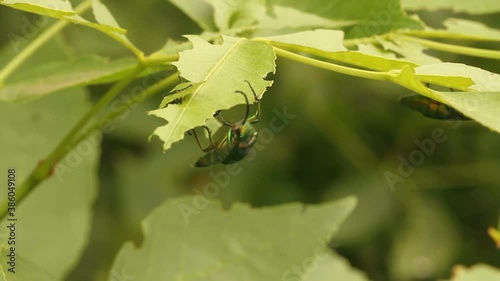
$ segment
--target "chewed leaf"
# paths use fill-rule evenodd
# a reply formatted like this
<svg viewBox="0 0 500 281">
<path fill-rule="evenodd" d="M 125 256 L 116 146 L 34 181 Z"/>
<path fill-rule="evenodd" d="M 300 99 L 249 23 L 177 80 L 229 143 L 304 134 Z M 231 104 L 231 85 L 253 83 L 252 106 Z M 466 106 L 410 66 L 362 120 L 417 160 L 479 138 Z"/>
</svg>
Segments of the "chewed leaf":
<svg viewBox="0 0 500 281">
<path fill-rule="evenodd" d="M 180 53 L 179 61 L 174 63 L 178 68 L 182 77 L 197 85 L 176 93 L 163 101 L 161 105 L 166 105 L 177 98 L 183 97 L 182 103 L 172 103 L 165 108 L 152 111 L 149 113 L 169 121 L 166 125 L 157 128 L 153 134 L 158 136 L 164 143 L 164 150 L 168 150 L 173 143 L 182 139 L 186 131 L 195 127 L 204 125 L 207 119 L 212 118 L 215 111 L 227 109 L 238 104 L 244 104 L 245 100 L 234 91 L 242 91 L 247 95 L 250 102 L 254 102 L 254 97 L 245 80 L 249 81 L 259 98 L 273 82 L 264 80 L 268 73 L 275 73 L 275 55 L 271 46 L 266 43 L 247 40 L 241 38 L 223 37 L 225 43 L 214 45 L 209 43 L 197 36 L 185 36 L 193 43 L 193 49 L 187 50 Z"/>
<path fill-rule="evenodd" d="M 182 104 L 183 101 L 186 96 L 192 94 L 198 87 L 201 83 L 184 82 L 177 85 L 169 94 L 165 96 L 160 105 L 160 109 L 165 107 L 169 104 Z"/>
</svg>

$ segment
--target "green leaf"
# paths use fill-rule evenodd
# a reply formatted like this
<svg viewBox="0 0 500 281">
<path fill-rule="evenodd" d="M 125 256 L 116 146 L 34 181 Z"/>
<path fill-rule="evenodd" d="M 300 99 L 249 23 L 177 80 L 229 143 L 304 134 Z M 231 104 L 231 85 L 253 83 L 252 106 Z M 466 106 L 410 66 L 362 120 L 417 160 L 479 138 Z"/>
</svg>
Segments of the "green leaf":
<svg viewBox="0 0 500 281">
<path fill-rule="evenodd" d="M 389 79 L 413 91 L 421 94 L 425 96 L 451 106 L 470 118 L 495 131 L 500 132 L 500 111 L 497 109 L 500 108 L 500 75 L 496 74 L 477 68 L 461 64 L 449 63 L 421 66 L 415 69 L 415 73 L 408 67 L 403 68 L 400 72 L 393 72 Z M 457 86 L 460 84 L 453 84 L 454 76 L 462 76 L 462 86 L 466 85 L 466 79 L 472 80 L 474 84 L 469 88 L 478 92 L 443 92 L 431 90 L 423 85 L 415 75 L 416 72 L 419 75 L 434 75 L 437 80 L 447 81 L 453 85 Z M 443 82 L 439 85 L 445 85 Z"/>
<path fill-rule="evenodd" d="M 11 7 L 16 9 L 38 14 L 58 18 L 62 18 L 68 16 L 77 15 L 69 1 L 51 0 L 1 0 L 0 4 Z"/>
<path fill-rule="evenodd" d="M 173 89 L 172 89 L 170 93 L 164 97 L 159 107 L 160 109 L 165 107 L 170 103 L 181 104 L 182 102 L 183 97 L 189 95 L 193 94 L 196 90 L 202 83 L 199 83 L 195 84 L 191 82 L 185 82 L 179 84 Z"/>
<path fill-rule="evenodd" d="M 97 170 L 99 151 L 100 132 L 93 132 L 89 140 L 84 141 L 57 164 L 53 175 L 34 189 L 16 209 L 18 229 L 16 238 L 19 245 L 18 253 L 25 259 L 53 275 L 56 280 L 60 280 L 74 267 L 87 243 L 90 230 L 94 199 L 97 192 Z M 26 179 L 30 172 L 54 149 L 70 128 L 90 109 L 91 105 L 85 92 L 80 89 L 75 89 L 56 95 L 51 95 L 28 104 L 18 104 L 0 103 L 0 125 L 3 131 L 3 136 L 0 141 L 3 148 L 0 169 L 5 172 L 9 168 L 16 168 L 16 180 L 17 186 Z M 8 237 L 10 230 L 3 226 L 0 230 L 0 237 Z M 1 195 L 0 204 L 6 204 L 6 195 Z M 0 222 L 2 226 L 8 225 L 5 219 Z M 20 270 L 24 270 L 23 265 L 19 263 Z M 27 280 L 39 280 L 36 278 Z"/>
<path fill-rule="evenodd" d="M 500 75 L 498 74 L 487 71 L 480 68 L 458 63 L 439 63 L 441 64 L 426 65 L 415 68 L 415 73 L 418 75 L 428 75 L 443 76 L 443 79 L 447 79 L 450 76 L 457 76 L 468 77 L 473 83 L 470 84 L 470 89 L 482 92 L 487 92 L 500 91 Z"/>
<path fill-rule="evenodd" d="M 399 59 L 394 58 L 394 59 L 377 56 L 368 54 L 358 51 L 347 51 L 343 52 L 338 52 L 332 53 L 327 55 L 327 57 L 333 60 L 350 64 L 356 66 L 364 68 L 369 69 L 380 71 L 389 71 L 395 69 L 400 69 L 406 66 L 417 67 L 415 66 L 419 66 L 413 62 L 407 60 Z"/>
<path fill-rule="evenodd" d="M 451 10 L 457 13 L 459 12 L 463 12 L 471 14 L 487 14 L 494 13 L 500 11 L 500 2 L 495 0 L 487 0 L 465 1 L 441 0 L 402 0 L 401 4 L 405 9 L 414 10 L 424 10 L 433 11 L 447 9 Z"/>
<path fill-rule="evenodd" d="M 191 42 L 187 41 L 181 42 L 183 41 L 176 41 L 168 38 L 166 43 L 162 48 L 150 55 L 151 58 L 156 57 L 163 57 L 174 54 L 184 51 L 188 49 L 192 49 L 192 45 Z"/>
<path fill-rule="evenodd" d="M 0 88 L 0 100 L 12 102 L 26 102 L 60 90 L 72 87 L 84 85 L 107 83 L 116 81 L 125 76 L 137 66 L 137 60 L 131 57 L 119 59 L 111 62 L 106 58 L 94 56 L 87 56 L 68 61 L 57 61 L 44 64 L 22 73 L 17 73 Z M 140 74 L 139 77 L 154 73 L 168 66 L 164 66 L 157 69 L 149 69 Z"/>
<path fill-rule="evenodd" d="M 97 22 L 103 26 L 102 30 L 113 38 L 129 48 L 138 52 L 140 52 L 129 40 L 125 35 L 120 32 L 116 32 L 113 30 L 104 30 L 105 27 L 112 27 L 116 30 L 122 29 L 117 22 L 111 13 L 104 4 L 101 3 L 100 0 L 92 0 L 92 6 L 94 15 Z"/>
<path fill-rule="evenodd" d="M 446 28 L 443 32 L 455 34 L 462 35 L 462 37 L 469 38 L 471 37 L 477 39 L 487 40 L 500 41 L 500 30 L 491 28 L 479 22 L 469 20 L 453 18 L 449 18 L 444 21 L 443 24 Z"/>
<path fill-rule="evenodd" d="M 221 32 L 232 28 L 251 25 L 256 23 L 256 20 L 266 14 L 265 0 L 206 0 L 214 9 L 214 19 L 216 25 Z"/>
<path fill-rule="evenodd" d="M 279 34 L 291 33 L 296 31 L 307 30 L 318 28 L 340 28 L 346 26 L 353 25 L 357 21 L 339 20 L 335 20 L 322 17 L 315 14 L 305 12 L 292 7 L 287 7 L 278 5 L 274 5 L 272 8 L 272 14 L 267 13 L 258 18 L 258 22 L 255 26 L 254 33 L 255 36 L 267 36 Z"/>
<path fill-rule="evenodd" d="M 122 44 L 133 52 L 138 56 L 142 55 L 142 51 L 141 51 L 131 43 L 125 35 L 126 30 L 120 27 L 108 9 L 98 0 L 91 0 L 95 18 L 100 23 L 94 23 L 87 20 L 82 17 L 75 12 L 69 1 L 51 0 L 18 0 L 14 1 L 10 0 L 5 0 L 2 2 L 0 1 L 1 4 L 14 8 L 42 15 L 43 16 L 49 16 L 57 19 L 66 20 L 73 23 L 82 25 L 99 30 Z"/>
<path fill-rule="evenodd" d="M 252 92 L 244 81 L 248 80 L 259 97 L 272 82 L 263 79 L 269 73 L 275 73 L 275 55 L 271 46 L 265 43 L 252 41 L 240 38 L 224 37 L 224 43 L 220 45 L 213 45 L 196 36 L 186 36 L 193 44 L 193 49 L 181 52 L 179 61 L 173 64 L 179 68 L 181 76 L 194 83 L 202 83 L 194 91 L 180 92 L 183 99 L 182 104 L 172 104 L 165 108 L 152 111 L 148 113 L 169 121 L 166 125 L 157 128 L 153 134 L 158 136 L 164 143 L 164 150 L 170 149 L 171 144 L 183 138 L 185 132 L 195 127 L 203 125 L 207 119 L 213 118 L 213 114 L 218 110 L 227 109 L 238 104 L 244 104 L 245 100 L 234 91 L 244 91 L 250 101 L 254 100 Z"/>
<path fill-rule="evenodd" d="M 391 51 L 397 54 L 401 57 L 405 59 L 421 65 L 430 64 L 434 64 L 441 63 L 441 60 L 432 56 L 425 54 L 423 51 L 427 49 L 427 48 L 417 43 L 409 42 L 399 38 L 394 38 L 390 41 L 379 38 L 376 40 L 382 45 L 385 50 Z"/>
<path fill-rule="evenodd" d="M 0 247 L 0 271 L 3 275 L 0 275 L 0 281 L 28 281 L 32 280 L 43 281 L 55 281 L 56 279 L 48 273 L 42 268 L 35 265 L 29 261 L 23 258 L 22 254 L 16 253 L 16 259 L 15 274 L 9 271 L 10 266 L 9 266 L 8 262 L 10 262 L 7 256 L 10 252 L 10 246 Z"/>
<path fill-rule="evenodd" d="M 0 4 L 8 6 L 17 9 L 45 16 L 49 16 L 54 18 L 67 20 L 74 23 L 94 28 L 102 31 L 106 33 L 113 32 L 124 34 L 126 31 L 119 27 L 101 24 L 98 24 L 90 22 L 78 15 L 77 15 L 69 1 L 53 0 L 2 0 Z"/>
<path fill-rule="evenodd" d="M 405 66 L 410 66 L 415 67 L 419 65 L 410 61 L 385 57 L 371 53 L 367 53 L 365 48 L 360 49 L 360 51 L 348 51 L 343 44 L 343 32 L 335 30 L 315 30 L 295 33 L 279 36 L 268 37 L 264 40 L 269 40 L 275 46 L 307 53 L 328 59 L 349 64 L 363 68 L 381 71 L 388 71 L 394 69 L 400 69 Z"/>
<path fill-rule="evenodd" d="M 195 22 L 205 31 L 216 31 L 217 29 L 214 22 L 213 13 L 213 7 L 204 0 L 168 0 L 175 5 L 187 15 Z"/>
<path fill-rule="evenodd" d="M 407 16 L 401 8 L 398 0 L 385 0 L 379 1 L 363 0 L 359 1 L 329 0 L 317 0 L 311 1 L 291 0 L 272 0 L 268 3 L 272 6 L 279 5 L 283 7 L 290 7 L 302 12 L 316 15 L 320 17 L 333 20 L 354 21 L 360 23 L 348 28 L 346 37 L 350 38 L 367 37 L 376 34 L 380 34 L 388 32 L 392 30 L 407 29 L 423 29 L 423 24 L 419 21 Z"/>
<path fill-rule="evenodd" d="M 277 42 L 299 46 L 300 46 L 302 50 L 306 50 L 308 48 L 312 48 L 327 52 L 332 52 L 347 51 L 343 44 L 344 32 L 337 30 L 332 30 L 319 29 L 312 31 L 307 31 L 294 33 L 285 35 L 269 37 L 265 38 L 273 42 Z"/>
<path fill-rule="evenodd" d="M 500 133 L 500 91 L 495 92 L 438 92 L 442 101 L 456 109 L 465 115 L 471 118 L 485 126 Z"/>
<path fill-rule="evenodd" d="M 317 268 L 315 262 L 311 265 L 309 270 L 306 270 L 306 274 L 304 274 L 303 281 L 330 281 L 334 280 L 349 281 L 369 281 L 365 274 L 361 272 L 350 267 L 349 263 L 346 259 L 335 253 L 330 253 L 329 258 L 319 263 Z M 291 279 L 294 280 L 302 280 L 300 279 Z M 297 275 L 292 277 L 298 277 Z"/>
<path fill-rule="evenodd" d="M 484 264 L 476 264 L 469 268 L 462 266 L 457 266 L 454 268 L 453 275 L 451 281 L 475 281 L 496 280 L 500 280 L 500 269 Z"/>
<path fill-rule="evenodd" d="M 275 0 L 271 1 L 255 0 L 248 1 L 240 0 L 207 0 L 211 5 L 206 8 L 206 2 L 199 0 L 182 1 L 176 0 L 170 0 L 175 4 L 196 22 L 206 31 L 214 32 L 217 28 L 221 33 L 230 35 L 241 34 L 245 32 L 253 32 L 253 36 L 267 36 L 321 28 L 338 28 L 348 26 L 353 26 L 349 29 L 348 37 L 366 37 L 376 34 L 381 34 L 392 30 L 407 29 L 422 29 L 424 25 L 419 21 L 406 16 L 401 9 L 397 0 L 372 1 L 367 0 L 350 2 L 340 0 L 328 1 L 324 0 L 304 1 Z M 211 7 L 215 13 L 213 19 L 208 16 Z"/>
<path fill-rule="evenodd" d="M 280 206 L 254 209 L 245 204 L 236 204 L 228 211 L 221 210 L 220 205 L 210 201 L 205 196 L 195 196 L 166 201 L 143 221 L 144 241 L 141 248 L 135 248 L 131 242 L 125 244 L 120 251 L 113 266 L 113 271 L 122 271 L 138 280 L 223 280 L 237 276 L 244 276 L 245 280 L 280 280 L 287 276 L 294 277 L 298 280 L 307 280 L 305 275 L 316 274 L 321 276 L 321 272 L 307 272 L 310 262 L 318 262 L 331 259 L 327 252 L 326 245 L 356 204 L 355 198 L 351 197 L 336 202 L 310 206 L 294 203 Z M 304 274 L 294 275 L 294 267 L 300 267 Z M 321 268 L 331 273 L 331 268 Z M 320 280 L 326 280 L 324 274 Z"/>
</svg>

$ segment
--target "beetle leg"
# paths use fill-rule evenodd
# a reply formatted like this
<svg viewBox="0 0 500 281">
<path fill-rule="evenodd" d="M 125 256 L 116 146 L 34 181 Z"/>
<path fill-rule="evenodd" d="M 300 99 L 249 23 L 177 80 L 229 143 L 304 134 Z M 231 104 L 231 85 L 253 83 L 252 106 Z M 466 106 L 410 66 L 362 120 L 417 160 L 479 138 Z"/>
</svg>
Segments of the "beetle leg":
<svg viewBox="0 0 500 281">
<path fill-rule="evenodd" d="M 222 124 L 226 126 L 231 127 L 234 125 L 230 123 L 225 120 L 222 116 L 220 112 L 221 112 L 221 110 L 217 110 L 214 114 L 213 116 L 215 117 L 219 117 L 218 121 L 222 123 Z"/>
<path fill-rule="evenodd" d="M 188 133 L 190 135 L 194 135 L 197 142 L 200 148 L 203 152 L 207 152 L 212 150 L 216 147 L 213 141 L 211 131 L 207 126 L 202 126 L 207 130 L 209 137 L 209 139 L 211 144 L 205 148 L 202 147 L 201 142 L 198 135 L 194 129 L 189 130 Z"/>
<path fill-rule="evenodd" d="M 255 91 L 248 80 L 244 80 L 249 86 L 254 96 L 255 100 L 255 101 L 257 104 L 257 109 L 255 113 L 250 117 L 249 116 L 248 120 L 251 124 L 256 123 L 260 121 L 260 111 L 261 113 L 260 106 L 260 101 L 261 99 L 257 97 L 257 95 Z"/>
</svg>

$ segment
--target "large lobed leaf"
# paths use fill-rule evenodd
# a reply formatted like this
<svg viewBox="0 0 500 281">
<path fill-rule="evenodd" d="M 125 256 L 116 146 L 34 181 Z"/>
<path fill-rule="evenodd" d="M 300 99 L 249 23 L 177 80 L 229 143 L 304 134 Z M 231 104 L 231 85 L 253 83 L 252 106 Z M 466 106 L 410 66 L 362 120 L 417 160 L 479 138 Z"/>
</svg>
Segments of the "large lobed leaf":
<svg viewBox="0 0 500 281">
<path fill-rule="evenodd" d="M 16 209 L 18 254 L 27 262 L 18 261 L 18 270 L 23 272 L 21 276 L 31 276 L 39 273 L 27 271 L 39 267 L 53 276 L 55 280 L 61 280 L 76 264 L 87 243 L 90 230 L 93 205 L 97 190 L 97 170 L 101 132 L 93 132 L 89 139 L 80 144 L 56 165 L 54 174 L 34 189 Z M 27 104 L 0 103 L 0 122 L 3 132 L 0 144 L 3 148 L 0 163 L 1 170 L 6 171 L 10 168 L 15 168 L 17 176 L 17 191 L 19 195 L 19 184 L 25 181 L 30 172 L 51 152 L 64 136 L 65 132 L 71 128 L 92 105 L 83 89 L 73 89 L 54 95 L 48 96 Z M 0 230 L 0 244 L 6 244 L 4 237 L 9 237 L 9 229 L 3 226 Z M 5 195 L 1 195 L 0 204 L 7 204 Z M 41 276 L 25 280 L 46 280 Z M 3 218 L 0 225 L 7 226 L 7 221 Z M 7 278 L 7 280 L 24 280 Z M 34 266 L 28 265 L 28 261 Z"/>
<path fill-rule="evenodd" d="M 198 83 L 196 88 L 188 91 L 181 91 L 177 98 L 184 98 L 181 104 L 171 104 L 164 108 L 152 111 L 151 114 L 167 120 L 167 124 L 156 129 L 153 134 L 158 136 L 164 143 L 164 150 L 168 150 L 173 143 L 183 138 L 185 132 L 195 127 L 204 125 L 207 119 L 212 118 L 214 113 L 218 110 L 227 109 L 238 104 L 245 104 L 245 99 L 234 91 L 243 91 L 247 96 L 250 102 L 254 102 L 254 97 L 245 80 L 249 81 L 259 98 L 272 81 L 263 80 L 270 73 L 275 73 L 275 55 L 271 46 L 265 43 L 252 41 L 241 38 L 223 37 L 224 41 L 221 45 L 213 45 L 196 36 L 185 36 L 193 43 L 193 49 L 181 52 L 179 61 L 174 63 L 179 69 L 181 76 L 193 83 Z"/>
<path fill-rule="evenodd" d="M 144 241 L 140 248 L 135 248 L 131 242 L 124 245 L 120 251 L 113 266 L 112 272 L 124 272 L 128 276 L 137 280 L 234 280 L 235 276 L 240 280 L 280 280 L 290 278 L 294 280 L 367 280 L 361 274 L 350 269 L 345 262 L 328 254 L 327 243 L 336 232 L 341 224 L 356 206 L 356 199 L 352 197 L 335 202 L 311 206 L 295 203 L 278 206 L 254 209 L 245 204 L 235 204 L 230 210 L 222 211 L 219 205 L 203 196 L 195 196 L 166 201 L 143 221 Z"/>
</svg>

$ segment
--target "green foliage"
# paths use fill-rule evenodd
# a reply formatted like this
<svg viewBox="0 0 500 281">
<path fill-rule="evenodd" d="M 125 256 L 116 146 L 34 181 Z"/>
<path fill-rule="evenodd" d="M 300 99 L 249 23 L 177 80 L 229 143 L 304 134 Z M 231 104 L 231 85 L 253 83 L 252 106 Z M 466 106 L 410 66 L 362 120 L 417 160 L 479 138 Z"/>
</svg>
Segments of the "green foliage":
<svg viewBox="0 0 500 281">
<path fill-rule="evenodd" d="M 226 211 L 222 211 L 218 205 L 203 196 L 176 199 L 166 202 L 150 214 L 143 222 L 145 243 L 137 250 L 132 243 L 125 244 L 118 255 L 112 270 L 120 273 L 122 267 L 126 269 L 127 274 L 140 280 L 156 280 L 193 279 L 207 280 L 215 278 L 221 280 L 230 279 L 235 276 L 243 276 L 247 280 L 256 280 L 265 276 L 274 280 L 284 278 L 289 279 L 306 278 L 313 272 L 312 268 L 326 262 L 328 266 L 346 267 L 338 258 L 331 258 L 326 245 L 356 204 L 355 198 L 347 198 L 338 202 L 314 206 L 305 206 L 296 203 L 275 207 L 253 209 L 243 204 L 236 204 Z M 360 274 L 344 268 L 343 275 L 335 275 L 344 280 Z M 331 275 L 316 273 L 321 278 L 310 280 L 327 280 Z M 331 273 L 332 269 L 325 266 L 324 270 Z M 358 277 L 352 280 L 368 280 Z M 293 269 L 299 267 L 299 273 Z"/>
<path fill-rule="evenodd" d="M 494 13 L 500 11 L 500 3 L 496 1 L 492 0 L 466 1 L 462 1 L 458 2 L 450 0 L 421 0 L 417 1 L 409 0 L 403 0 L 402 3 L 403 8 L 411 10 L 428 10 L 433 11 L 441 9 L 449 9 L 455 12 L 463 12 L 471 14 L 487 14 Z"/>
<path fill-rule="evenodd" d="M 486 265 L 478 264 L 480 265 L 476 265 L 469 269 L 462 267 L 464 266 L 457 267 L 453 281 L 470 281 L 491 280 L 496 280 L 500 278 L 500 270 L 494 268 L 490 266 Z"/>
<path fill-rule="evenodd" d="M 412 92 L 447 105 L 496 133 L 500 132 L 500 80 L 496 60 L 500 59 L 500 27 L 467 18 L 449 18 L 436 21 L 445 28 L 433 28 L 434 23 L 406 13 L 405 9 L 423 11 L 442 9 L 478 14 L 500 10 L 497 1 L 455 2 L 451 1 L 239 0 L 170 0 L 157 5 L 170 5 L 161 25 L 141 30 L 143 38 L 175 37 L 180 42 L 169 38 L 150 55 L 133 43 L 117 19 L 132 27 L 135 16 L 154 17 L 154 6 L 129 3 L 133 16 L 128 17 L 96 0 L 87 0 L 74 9 L 70 2 L 54 0 L 0 1 L 4 6 L 54 19 L 46 22 L 26 20 L 16 33 L 7 30 L 5 46 L 0 50 L 0 122 L 4 130 L 2 170 L 14 167 L 19 171 L 17 200 L 20 231 L 19 275 L 10 275 L 6 270 L 5 241 L 0 238 L 2 280 L 73 280 L 127 280 L 233 279 L 237 276 L 247 280 L 367 280 L 367 275 L 376 280 L 432 280 L 443 278 L 457 262 L 472 264 L 492 256 L 493 245 L 462 245 L 457 234 L 467 226 L 456 221 L 446 204 L 455 204 L 456 216 L 483 218 L 469 233 L 485 242 L 487 227 L 492 225 L 491 208 L 498 212 L 498 136 L 478 126 L 440 123 L 400 115 L 394 94 Z M 190 170 L 189 166 L 200 153 L 191 137 L 181 142 L 187 131 L 203 125 L 215 130 L 222 126 L 212 116 L 221 109 L 238 116 L 244 100 L 234 91 L 242 91 L 253 101 L 246 79 L 263 99 L 264 117 L 252 155 L 234 166 L 214 168 L 208 172 Z M 115 248 L 132 233 L 142 243 L 125 242 L 112 265 L 93 261 L 101 250 L 84 252 L 89 237 L 92 209 L 97 186 L 99 143 L 104 133 L 104 150 L 115 152 L 102 156 L 100 184 L 113 203 L 97 205 L 96 222 L 110 228 L 118 224 Z M 468 269 L 457 267 L 451 280 L 498 280 L 498 269 L 480 264 Z M 437 199 L 436 193 L 423 194 L 422 189 L 446 188 L 477 188 L 478 200 Z M 359 247 L 363 250 L 348 255 L 366 274 L 352 268 L 344 258 L 333 252 L 318 258 L 314 252 L 326 246 Z M 400 164 L 420 152 L 424 157 L 421 163 L 406 167 L 409 175 L 402 175 Z M 77 273 L 95 267 L 77 263 L 83 254 L 99 266 L 94 275 Z M 180 10 L 201 29 L 177 34 L 188 20 L 177 15 Z M 105 56 L 98 43 L 106 36 L 118 43 Z M 280 206 L 254 207 L 294 201 L 311 202 L 331 201 L 354 194 L 358 197 L 314 205 L 293 202 Z M 397 169 L 402 192 L 382 176 Z M 83 53 L 72 45 L 72 35 L 87 43 L 91 53 Z M 60 32 L 71 23 L 100 32 L 89 36 L 77 29 Z M 150 132 L 169 154 L 161 156 L 157 142 L 149 147 L 143 143 Z M 429 142 L 439 128 L 442 138 L 456 140 L 445 145 Z M 2 199 L 0 210 L 3 226 L 7 217 L 6 201 Z M 149 103 L 145 99 L 159 93 L 169 93 Z M 92 107 L 87 99 L 88 91 L 96 101 Z M 407 143 L 417 143 L 417 149 L 408 151 Z M 431 128 L 431 137 L 417 135 Z M 435 152 L 440 158 L 427 166 Z M 190 192 L 197 196 L 172 197 Z M 350 212 L 353 218 L 340 227 Z M 10 235 L 2 226 L 1 238 Z M 92 9 L 93 19 L 88 19 L 87 9 Z M 457 55 L 485 59 L 475 61 Z M 334 235 L 340 244 L 330 243 Z M 113 248 L 105 253 L 114 257 Z M 131 146 L 134 154 L 126 155 Z"/>
<path fill-rule="evenodd" d="M 94 144 L 100 140 L 94 136 L 84 142 L 57 166 L 53 176 L 45 182 L 23 202 L 21 206 L 17 206 L 15 214 L 17 227 L 17 252 L 28 262 L 37 267 L 42 268 L 58 279 L 67 274 L 76 263 L 79 255 L 86 245 L 90 231 L 92 208 L 97 189 L 96 167 L 99 150 Z M 5 135 L 14 136 L 1 142 L 4 147 L 0 165 L 5 172 L 8 168 L 15 168 L 17 172 L 17 187 L 16 191 L 18 200 L 23 191 L 19 188 L 21 182 L 28 180 L 28 171 L 40 163 L 59 141 L 63 135 L 91 106 L 83 89 L 73 89 L 26 104 L 0 104 L 0 111 L 9 118 L 1 118 L 0 123 Z M 10 233 L 7 227 L 7 217 L 3 217 L 0 237 L 9 237 Z M 28 269 L 22 269 L 22 260 L 18 260 L 17 268 L 20 272 Z M 13 246 L 4 244 L 7 241 L 2 238 L 2 244 L 6 247 Z"/>
<path fill-rule="evenodd" d="M 13 102 L 25 102 L 53 92 L 71 87 L 93 84 L 115 82 L 134 69 L 137 61 L 132 58 L 125 58 L 117 60 L 111 62 L 106 58 L 91 56 L 93 57 L 81 57 L 74 60 L 68 61 L 51 62 L 34 68 L 14 77 L 0 89 L 0 96 L 2 100 Z"/>
<path fill-rule="evenodd" d="M 7 247 L 2 247 L 0 250 L 1 255 L 0 258 L 1 265 L 0 266 L 0 270 L 2 274 L 0 277 L 0 281 L 21 281 L 30 280 L 47 281 L 51 281 L 55 280 L 54 277 L 49 274 L 42 268 L 35 265 L 28 260 L 21 257 L 17 257 L 18 262 L 23 264 L 24 269 L 22 270 L 17 269 L 16 273 L 12 274 L 8 270 L 8 265 L 9 259 L 6 255 L 10 253 Z M 10 278 L 6 278 L 7 275 Z"/>
<path fill-rule="evenodd" d="M 254 88 L 258 96 L 262 95 L 266 87 L 270 86 L 272 82 L 263 80 L 268 73 L 274 73 L 274 64 L 275 56 L 270 46 L 263 43 L 229 37 L 224 37 L 224 43 L 220 45 L 213 45 L 196 36 L 187 36 L 193 45 L 193 49 L 182 52 L 179 61 L 175 64 L 179 70 L 182 77 L 194 83 L 201 83 L 191 90 L 183 92 L 186 96 L 176 96 L 175 98 L 183 98 L 183 102 L 179 104 L 173 104 L 149 113 L 170 121 L 167 125 L 157 128 L 154 133 L 164 142 L 164 150 L 170 149 L 171 144 L 181 139 L 186 131 L 195 127 L 204 125 L 206 119 L 212 118 L 215 111 L 228 108 L 245 101 L 240 96 L 234 93 L 236 90 L 247 91 L 248 100 L 252 100 L 253 96 L 244 80 L 248 80 Z M 259 61 L 254 60 L 259 57 Z"/>
</svg>

